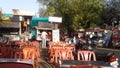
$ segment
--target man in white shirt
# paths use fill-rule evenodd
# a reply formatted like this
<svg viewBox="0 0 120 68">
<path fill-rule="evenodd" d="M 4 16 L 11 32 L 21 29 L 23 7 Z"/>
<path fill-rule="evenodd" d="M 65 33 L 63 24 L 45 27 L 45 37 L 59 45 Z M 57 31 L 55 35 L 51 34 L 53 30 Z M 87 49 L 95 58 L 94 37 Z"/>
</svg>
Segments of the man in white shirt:
<svg viewBox="0 0 120 68">
<path fill-rule="evenodd" d="M 43 31 L 41 34 L 42 42 L 42 48 L 46 48 L 46 47 L 47 35 L 48 35 L 47 32 Z"/>
</svg>

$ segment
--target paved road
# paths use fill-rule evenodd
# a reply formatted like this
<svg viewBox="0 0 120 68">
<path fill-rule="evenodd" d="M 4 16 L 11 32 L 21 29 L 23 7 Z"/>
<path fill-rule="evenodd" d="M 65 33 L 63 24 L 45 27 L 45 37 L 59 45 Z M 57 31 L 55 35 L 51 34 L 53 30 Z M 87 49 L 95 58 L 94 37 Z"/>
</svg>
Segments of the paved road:
<svg viewBox="0 0 120 68">
<path fill-rule="evenodd" d="M 38 68 L 53 68 L 53 65 L 49 63 L 49 59 L 48 50 L 49 49 L 45 48 L 41 50 L 41 57 L 39 59 L 39 64 Z"/>
<path fill-rule="evenodd" d="M 112 52 L 116 55 L 115 56 L 119 59 L 118 61 L 120 65 L 120 50 L 114 49 L 102 48 L 98 48 L 94 50 L 96 53 L 102 53 L 107 55 L 107 53 Z"/>
</svg>

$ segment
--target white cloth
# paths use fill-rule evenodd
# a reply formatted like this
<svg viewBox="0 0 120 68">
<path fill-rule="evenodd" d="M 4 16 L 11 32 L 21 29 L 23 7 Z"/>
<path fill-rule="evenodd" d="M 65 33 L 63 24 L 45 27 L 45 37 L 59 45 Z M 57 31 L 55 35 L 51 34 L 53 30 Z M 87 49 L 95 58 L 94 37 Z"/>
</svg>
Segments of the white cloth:
<svg viewBox="0 0 120 68">
<path fill-rule="evenodd" d="M 41 35 L 42 41 L 42 48 L 46 48 L 46 47 L 47 35 L 48 35 L 44 30 Z"/>
<path fill-rule="evenodd" d="M 41 35 L 42 40 L 43 39 L 46 39 L 48 34 L 44 31 L 43 31 Z"/>
</svg>

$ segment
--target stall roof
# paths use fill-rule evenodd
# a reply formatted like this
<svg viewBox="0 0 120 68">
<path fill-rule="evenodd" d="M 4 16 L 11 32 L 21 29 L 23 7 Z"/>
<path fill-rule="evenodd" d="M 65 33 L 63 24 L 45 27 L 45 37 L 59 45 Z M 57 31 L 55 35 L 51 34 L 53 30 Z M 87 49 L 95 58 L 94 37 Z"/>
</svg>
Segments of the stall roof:
<svg viewBox="0 0 120 68">
<path fill-rule="evenodd" d="M 19 28 L 19 23 L 17 22 L 13 22 L 9 24 L 0 23 L 0 28 Z"/>
<path fill-rule="evenodd" d="M 48 23 L 48 18 L 43 18 L 33 17 L 31 23 L 30 22 L 30 27 L 34 27 L 39 25 L 37 24 L 40 22 Z"/>
<path fill-rule="evenodd" d="M 10 14 L 3 13 L 2 16 L 7 16 L 12 17 L 14 15 Z"/>
<path fill-rule="evenodd" d="M 33 23 L 34 21 L 43 22 L 48 22 L 48 18 L 41 18 L 33 17 L 32 19 Z"/>
</svg>

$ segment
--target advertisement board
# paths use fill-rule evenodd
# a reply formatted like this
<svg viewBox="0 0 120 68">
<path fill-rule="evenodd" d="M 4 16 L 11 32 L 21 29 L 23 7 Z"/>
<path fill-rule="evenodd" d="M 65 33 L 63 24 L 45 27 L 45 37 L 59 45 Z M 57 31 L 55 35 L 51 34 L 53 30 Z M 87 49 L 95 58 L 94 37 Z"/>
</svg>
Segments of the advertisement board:
<svg viewBox="0 0 120 68">
<path fill-rule="evenodd" d="M 50 16 L 49 18 L 49 22 L 61 23 L 62 23 L 62 18 L 60 17 L 54 17 Z"/>
<path fill-rule="evenodd" d="M 60 34 L 59 29 L 54 29 L 56 30 L 52 30 L 52 41 L 55 42 L 59 42 L 60 40 Z"/>
</svg>

